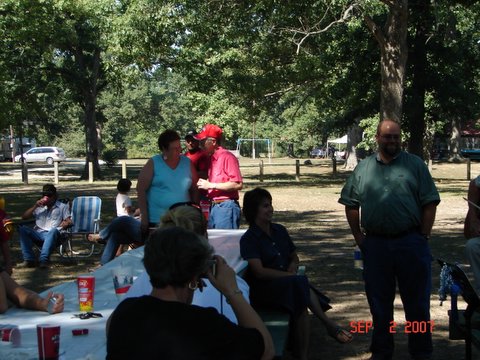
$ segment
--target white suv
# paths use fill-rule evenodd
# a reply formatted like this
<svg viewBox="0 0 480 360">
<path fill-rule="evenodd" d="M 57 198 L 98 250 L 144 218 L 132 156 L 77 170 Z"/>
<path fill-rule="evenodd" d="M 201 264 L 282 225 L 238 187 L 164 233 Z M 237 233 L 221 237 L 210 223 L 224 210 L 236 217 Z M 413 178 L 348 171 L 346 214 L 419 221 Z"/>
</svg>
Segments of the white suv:
<svg viewBox="0 0 480 360">
<path fill-rule="evenodd" d="M 50 165 L 54 163 L 54 161 L 63 161 L 66 159 L 64 150 L 62 148 L 54 147 L 36 147 L 29 150 L 23 154 L 23 158 L 24 158 L 26 162 L 45 162 Z M 15 162 L 20 162 L 21 155 L 15 155 Z"/>
</svg>

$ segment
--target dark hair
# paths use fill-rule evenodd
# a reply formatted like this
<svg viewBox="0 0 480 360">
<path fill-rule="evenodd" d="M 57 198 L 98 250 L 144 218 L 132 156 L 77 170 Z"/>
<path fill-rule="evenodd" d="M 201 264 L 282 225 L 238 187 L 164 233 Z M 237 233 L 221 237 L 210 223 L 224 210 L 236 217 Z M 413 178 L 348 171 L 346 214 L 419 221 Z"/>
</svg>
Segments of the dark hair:
<svg viewBox="0 0 480 360">
<path fill-rule="evenodd" d="M 195 276 L 199 276 L 208 269 L 208 260 L 212 258 L 213 254 L 213 249 L 204 237 L 199 236 L 192 232 L 179 227 L 168 227 L 155 230 L 149 237 L 145 244 L 144 257 L 143 262 L 151 283 L 154 288 L 164 288 L 169 285 L 175 287 L 183 287 L 192 280 Z"/>
<path fill-rule="evenodd" d="M 57 191 L 55 186 L 52 184 L 45 184 L 42 189 L 42 195 L 45 196 L 50 196 L 48 197 L 55 195 Z"/>
<path fill-rule="evenodd" d="M 271 201 L 272 197 L 270 193 L 265 189 L 256 187 L 255 189 L 248 191 L 244 194 L 243 201 L 243 213 L 246 220 L 250 225 L 255 223 L 255 221 L 258 211 L 259 206 L 263 200 L 267 199 Z"/>
<path fill-rule="evenodd" d="M 130 191 L 132 183 L 129 179 L 125 178 L 123 178 L 119 180 L 117 184 L 117 190 L 120 192 L 126 192 Z"/>
<path fill-rule="evenodd" d="M 158 146 L 160 151 L 162 151 L 166 149 L 168 149 L 169 144 L 174 141 L 180 140 L 180 136 L 179 135 L 176 131 L 172 130 L 166 130 L 160 134 L 158 140 Z"/>
</svg>

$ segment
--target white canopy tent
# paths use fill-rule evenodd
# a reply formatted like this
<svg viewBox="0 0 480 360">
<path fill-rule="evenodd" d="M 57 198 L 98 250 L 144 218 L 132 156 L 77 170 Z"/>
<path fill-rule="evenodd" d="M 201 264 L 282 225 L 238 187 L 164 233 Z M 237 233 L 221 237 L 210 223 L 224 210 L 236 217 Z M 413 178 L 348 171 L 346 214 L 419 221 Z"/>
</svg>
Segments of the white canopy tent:
<svg viewBox="0 0 480 360">
<path fill-rule="evenodd" d="M 327 140 L 327 146 L 328 148 L 329 144 L 347 144 L 348 139 L 348 135 L 345 135 L 340 138 L 335 139 L 331 140 Z"/>
<path fill-rule="evenodd" d="M 344 159 L 346 147 L 347 147 L 348 135 L 345 135 L 340 138 L 335 139 L 331 140 L 327 140 L 327 149 L 328 149 L 334 144 L 338 145 L 334 148 L 336 149 L 335 154 L 335 158 L 338 160 Z M 328 155 L 328 150 L 327 153 Z"/>
</svg>

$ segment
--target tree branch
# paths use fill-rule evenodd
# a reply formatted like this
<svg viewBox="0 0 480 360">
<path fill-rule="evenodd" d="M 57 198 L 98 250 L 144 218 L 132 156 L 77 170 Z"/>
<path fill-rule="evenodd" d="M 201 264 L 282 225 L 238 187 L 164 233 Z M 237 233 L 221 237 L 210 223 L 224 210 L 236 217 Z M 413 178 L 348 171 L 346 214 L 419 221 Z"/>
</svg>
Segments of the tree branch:
<svg viewBox="0 0 480 360">
<path fill-rule="evenodd" d="M 364 15 L 363 18 L 367 26 L 371 32 L 382 48 L 383 48 L 386 43 L 386 40 L 384 35 L 382 31 L 378 26 L 368 15 Z"/>
<path fill-rule="evenodd" d="M 294 90 L 292 89 L 298 88 L 308 83 L 308 81 L 305 81 L 304 83 L 298 84 L 293 85 L 285 89 L 283 89 L 273 92 L 265 94 L 264 93 L 264 98 L 278 95 L 282 95 L 288 92 Z"/>
<path fill-rule="evenodd" d="M 303 43 L 311 36 L 319 34 L 327 31 L 334 26 L 339 24 L 344 23 L 352 16 L 352 12 L 358 7 L 358 3 L 353 3 L 344 10 L 340 18 L 334 21 L 322 28 L 320 26 L 324 19 L 327 15 L 329 11 L 328 7 L 323 16 L 317 23 L 310 27 L 304 24 L 301 18 L 298 19 L 301 25 L 301 29 L 295 28 L 279 28 L 282 30 L 293 33 L 292 41 L 296 44 L 297 48 L 296 53 L 298 56 Z M 294 40 L 295 36 L 299 34 L 303 36 L 298 42 Z"/>
</svg>

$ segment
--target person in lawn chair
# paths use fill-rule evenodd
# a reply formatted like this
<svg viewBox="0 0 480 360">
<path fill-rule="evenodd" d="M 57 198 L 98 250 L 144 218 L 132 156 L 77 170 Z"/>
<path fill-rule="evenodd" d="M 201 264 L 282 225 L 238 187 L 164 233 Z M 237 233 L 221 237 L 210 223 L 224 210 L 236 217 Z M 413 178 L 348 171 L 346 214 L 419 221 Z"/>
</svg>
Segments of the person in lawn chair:
<svg viewBox="0 0 480 360">
<path fill-rule="evenodd" d="M 33 205 L 24 212 L 22 219 L 26 220 L 33 217 L 36 225 L 32 228 L 28 226 L 20 226 L 19 229 L 21 248 L 24 260 L 23 267 L 35 267 L 37 264 L 33 248 L 33 243 L 41 248 L 39 259 L 39 267 L 45 269 L 49 267 L 51 253 L 58 243 L 60 232 L 72 224 L 70 210 L 68 205 L 58 201 L 57 189 L 51 184 L 45 184 L 42 190 L 42 197 L 36 201 Z"/>
</svg>

